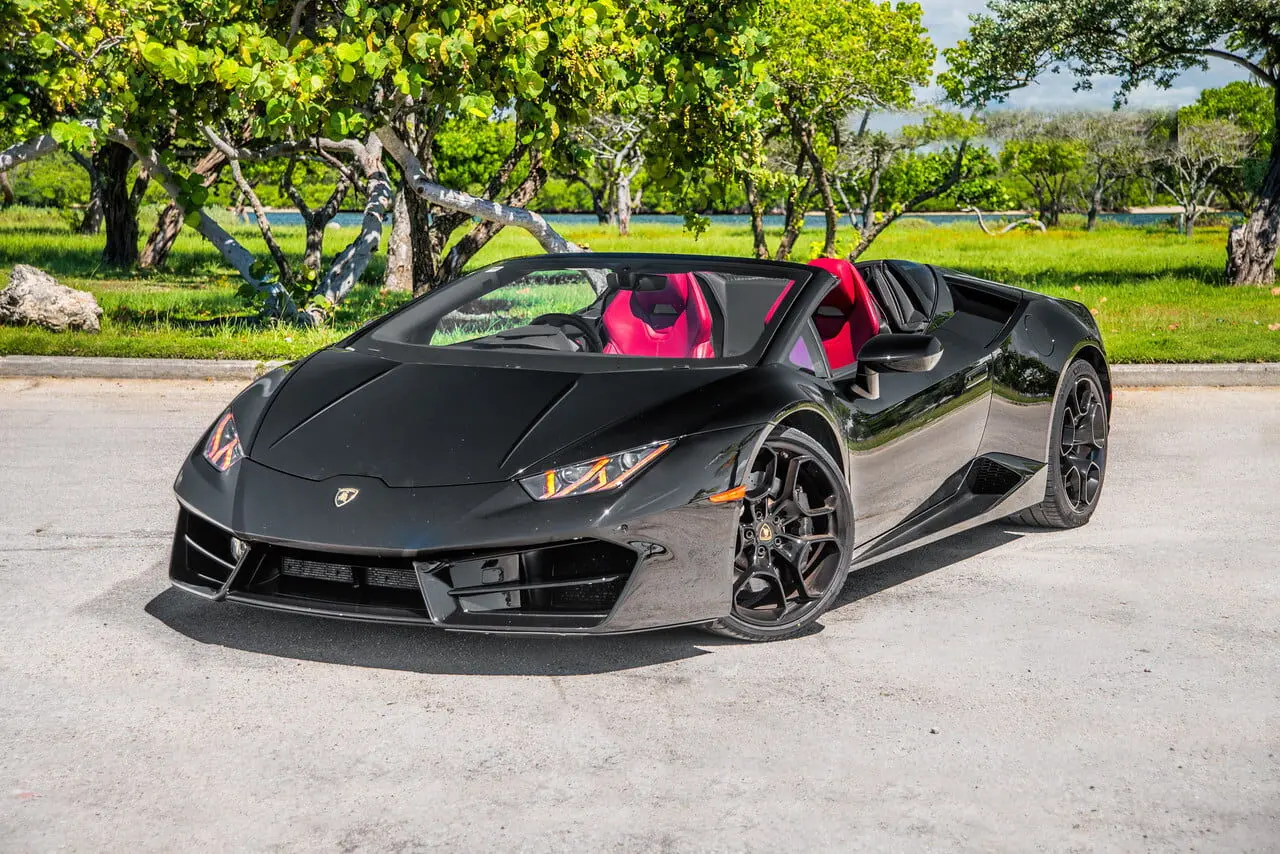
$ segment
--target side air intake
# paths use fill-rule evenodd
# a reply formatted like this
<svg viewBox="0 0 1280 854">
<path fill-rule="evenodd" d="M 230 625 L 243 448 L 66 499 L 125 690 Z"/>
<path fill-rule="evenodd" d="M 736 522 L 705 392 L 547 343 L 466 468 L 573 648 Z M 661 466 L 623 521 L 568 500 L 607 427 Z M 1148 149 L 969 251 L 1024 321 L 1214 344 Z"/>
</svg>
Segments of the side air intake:
<svg viewBox="0 0 1280 854">
<path fill-rule="evenodd" d="M 968 476 L 970 492 L 977 495 L 1003 495 L 1009 492 L 1022 482 L 1022 478 L 1017 472 L 986 457 L 980 457 L 973 463 Z"/>
</svg>

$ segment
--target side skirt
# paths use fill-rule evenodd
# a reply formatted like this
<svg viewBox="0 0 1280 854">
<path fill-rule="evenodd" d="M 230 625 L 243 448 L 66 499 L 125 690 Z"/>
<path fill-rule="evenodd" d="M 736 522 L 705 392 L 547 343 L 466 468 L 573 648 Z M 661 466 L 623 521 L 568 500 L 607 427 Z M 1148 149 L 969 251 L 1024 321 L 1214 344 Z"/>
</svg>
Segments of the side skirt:
<svg viewBox="0 0 1280 854">
<path fill-rule="evenodd" d="M 855 552 L 850 571 L 859 569 L 1033 506 L 1043 500 L 1047 485 L 1048 470 L 1042 462 L 1005 454 L 988 454 L 973 460 L 953 476 L 925 507 L 897 526 L 868 543 Z"/>
</svg>

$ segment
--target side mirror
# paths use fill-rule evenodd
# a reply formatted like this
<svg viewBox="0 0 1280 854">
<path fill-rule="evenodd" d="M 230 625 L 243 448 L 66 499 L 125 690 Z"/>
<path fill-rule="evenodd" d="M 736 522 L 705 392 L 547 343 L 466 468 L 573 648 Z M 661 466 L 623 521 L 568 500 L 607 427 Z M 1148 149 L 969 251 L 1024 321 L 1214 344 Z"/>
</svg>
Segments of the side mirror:
<svg viewBox="0 0 1280 854">
<path fill-rule="evenodd" d="M 866 342 L 857 355 L 856 362 L 836 372 L 832 379 L 837 383 L 845 385 L 853 394 L 871 400 L 879 399 L 879 373 L 883 371 L 900 372 L 926 372 L 936 367 L 943 353 L 942 343 L 934 336 L 926 334 L 892 334 L 886 333 L 877 335 Z"/>
<path fill-rule="evenodd" d="M 880 334 L 868 340 L 857 354 L 857 364 L 867 370 L 902 372 L 926 372 L 936 367 L 943 353 L 942 343 L 934 336 L 926 334 Z"/>
</svg>

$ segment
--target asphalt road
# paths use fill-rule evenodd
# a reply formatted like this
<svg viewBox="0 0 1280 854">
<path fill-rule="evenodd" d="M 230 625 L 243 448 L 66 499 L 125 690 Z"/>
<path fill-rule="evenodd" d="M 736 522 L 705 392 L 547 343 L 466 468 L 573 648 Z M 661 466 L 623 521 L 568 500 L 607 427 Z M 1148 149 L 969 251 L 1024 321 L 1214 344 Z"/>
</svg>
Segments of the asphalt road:
<svg viewBox="0 0 1280 854">
<path fill-rule="evenodd" d="M 211 383 L 0 380 L 0 850 L 743 850 L 1280 850 L 1280 389 L 1128 391 L 1119 394 L 1104 503 L 1087 529 L 1049 533 L 992 525 L 854 575 L 820 632 L 771 646 L 725 643 L 692 630 L 608 639 L 527 640 L 342 623 L 210 604 L 166 588 L 165 559 L 174 508 L 169 485 L 182 455 L 235 389 Z"/>
</svg>

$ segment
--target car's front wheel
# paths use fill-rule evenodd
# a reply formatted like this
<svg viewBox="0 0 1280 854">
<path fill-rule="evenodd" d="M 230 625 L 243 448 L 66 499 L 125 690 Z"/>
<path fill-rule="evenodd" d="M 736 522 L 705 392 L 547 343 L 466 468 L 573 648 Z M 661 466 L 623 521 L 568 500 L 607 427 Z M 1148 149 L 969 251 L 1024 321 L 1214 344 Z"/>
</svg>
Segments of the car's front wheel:
<svg viewBox="0 0 1280 854">
<path fill-rule="evenodd" d="M 744 640 L 767 641 L 791 637 L 803 631 L 830 607 L 842 588 L 850 565 L 853 542 L 852 506 L 846 482 L 838 465 L 818 442 L 801 431 L 786 429 L 773 434 L 758 452 L 749 474 L 737 534 L 731 613 L 710 626 L 713 632 Z"/>
</svg>

